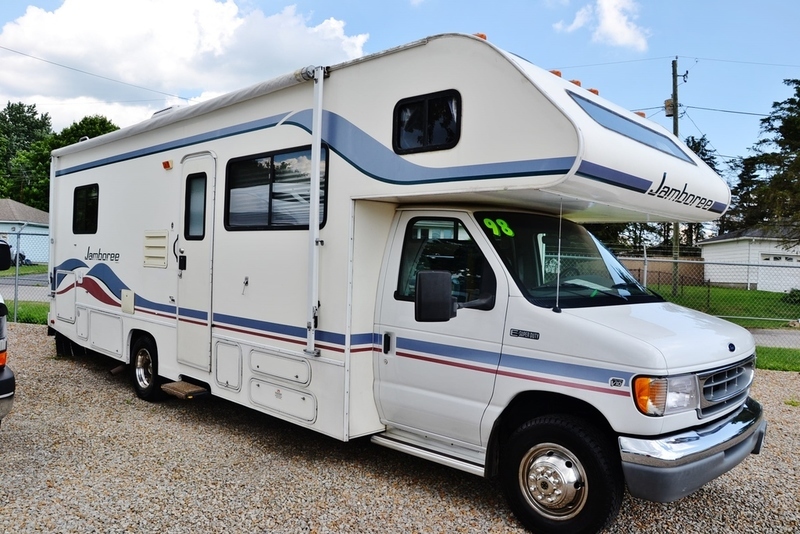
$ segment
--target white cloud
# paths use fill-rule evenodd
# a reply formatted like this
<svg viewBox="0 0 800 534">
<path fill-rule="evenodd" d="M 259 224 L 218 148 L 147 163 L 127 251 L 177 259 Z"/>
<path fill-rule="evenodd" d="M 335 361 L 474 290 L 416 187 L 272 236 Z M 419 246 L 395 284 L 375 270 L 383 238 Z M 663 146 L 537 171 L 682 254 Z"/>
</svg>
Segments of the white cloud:
<svg viewBox="0 0 800 534">
<path fill-rule="evenodd" d="M 181 101 L 131 86 L 145 87 L 163 93 L 203 99 L 279 75 L 310 64 L 332 64 L 361 56 L 368 34 L 347 36 L 344 21 L 331 18 L 312 26 L 309 18 L 290 6 L 277 13 L 266 15 L 258 9 L 243 13 L 244 0 L 65 0 L 60 7 L 50 12 L 31 6 L 22 17 L 5 25 L 0 33 L 0 45 L 47 61 L 42 61 L 0 49 L 0 101 L 22 101 L 50 114 L 56 131 L 87 115 L 102 114 L 121 126 L 145 119 L 155 110 Z M 104 78 L 122 81 L 131 85 L 123 85 Z M 103 77 L 88 76 L 86 71 Z"/>
<path fill-rule="evenodd" d="M 634 0 L 597 0 L 596 10 L 599 22 L 592 39 L 598 42 L 607 43 L 615 46 L 630 47 L 642 52 L 647 50 L 647 38 L 649 34 L 648 30 L 639 27 L 633 21 L 637 18 L 639 6 Z"/>
<path fill-rule="evenodd" d="M 561 21 L 553 25 L 556 30 L 559 31 L 570 33 L 587 25 L 592 21 L 593 13 L 593 9 L 591 5 L 586 5 L 577 12 L 573 21 L 568 27 Z"/>
<path fill-rule="evenodd" d="M 588 4 L 579 9 L 574 18 L 572 24 L 566 25 L 562 20 L 552 26 L 558 32 L 571 33 L 582 28 L 592 28 L 592 41 L 613 46 L 632 48 L 638 51 L 647 51 L 649 31 L 639 26 L 634 22 L 638 16 L 639 4 L 634 0 L 597 0 L 592 4 Z"/>
</svg>

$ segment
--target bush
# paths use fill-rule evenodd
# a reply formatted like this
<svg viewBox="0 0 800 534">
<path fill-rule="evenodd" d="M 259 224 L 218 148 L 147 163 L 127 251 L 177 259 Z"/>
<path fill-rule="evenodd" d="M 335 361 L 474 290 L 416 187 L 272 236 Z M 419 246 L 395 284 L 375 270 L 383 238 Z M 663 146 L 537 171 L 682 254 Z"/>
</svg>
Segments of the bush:
<svg viewBox="0 0 800 534">
<path fill-rule="evenodd" d="M 793 288 L 788 292 L 783 295 L 780 300 L 785 303 L 792 304 L 800 304 L 800 289 Z"/>
</svg>

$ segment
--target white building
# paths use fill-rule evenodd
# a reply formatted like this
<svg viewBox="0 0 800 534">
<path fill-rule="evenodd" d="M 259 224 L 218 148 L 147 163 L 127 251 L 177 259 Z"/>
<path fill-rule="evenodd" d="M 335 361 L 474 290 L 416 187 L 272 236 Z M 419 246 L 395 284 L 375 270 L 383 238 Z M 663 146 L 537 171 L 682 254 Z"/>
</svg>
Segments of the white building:
<svg viewBox="0 0 800 534">
<path fill-rule="evenodd" d="M 0 239 L 4 239 L 11 245 L 13 255 L 19 249 L 27 259 L 34 263 L 46 264 L 49 259 L 49 213 L 21 203 L 11 199 L 0 199 Z"/>
<path fill-rule="evenodd" d="M 800 247 L 785 248 L 784 239 L 778 230 L 746 229 L 728 233 L 698 242 L 705 262 L 705 278 L 713 284 L 776 292 L 787 292 L 794 288 L 800 289 Z"/>
</svg>

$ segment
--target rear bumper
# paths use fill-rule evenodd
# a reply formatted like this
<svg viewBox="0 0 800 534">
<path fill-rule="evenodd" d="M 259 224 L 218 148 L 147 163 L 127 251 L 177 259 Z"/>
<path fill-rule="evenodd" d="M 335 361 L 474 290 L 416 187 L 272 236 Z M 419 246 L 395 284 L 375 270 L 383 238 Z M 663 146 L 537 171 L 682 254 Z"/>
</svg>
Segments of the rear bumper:
<svg viewBox="0 0 800 534">
<path fill-rule="evenodd" d="M 7 366 L 0 370 L 0 419 L 4 418 L 10 411 L 12 407 L 15 391 L 15 377 L 10 368 Z"/>
<path fill-rule="evenodd" d="M 760 453 L 767 426 L 761 405 L 749 397 L 746 402 L 736 411 L 723 419 L 686 432 L 653 439 L 619 437 L 622 466 L 629 492 L 632 496 L 658 502 L 670 502 L 690 494 L 705 484 L 736 466 L 750 454 Z"/>
</svg>

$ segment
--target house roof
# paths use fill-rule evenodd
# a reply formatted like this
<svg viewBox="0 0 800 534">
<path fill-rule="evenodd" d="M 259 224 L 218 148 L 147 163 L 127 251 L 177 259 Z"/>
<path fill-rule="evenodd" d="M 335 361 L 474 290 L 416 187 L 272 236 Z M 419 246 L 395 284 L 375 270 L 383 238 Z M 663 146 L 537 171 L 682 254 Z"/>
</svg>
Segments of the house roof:
<svg viewBox="0 0 800 534">
<path fill-rule="evenodd" d="M 788 235 L 789 228 L 785 227 L 772 227 L 768 228 L 750 228 L 733 231 L 703 240 L 697 243 L 698 246 L 703 246 L 711 243 L 749 239 L 772 240 L 784 240 Z"/>
<path fill-rule="evenodd" d="M 49 223 L 49 213 L 26 205 L 11 199 L 0 199 L 0 222 L 25 222 L 38 224 L 47 226 Z"/>
</svg>

